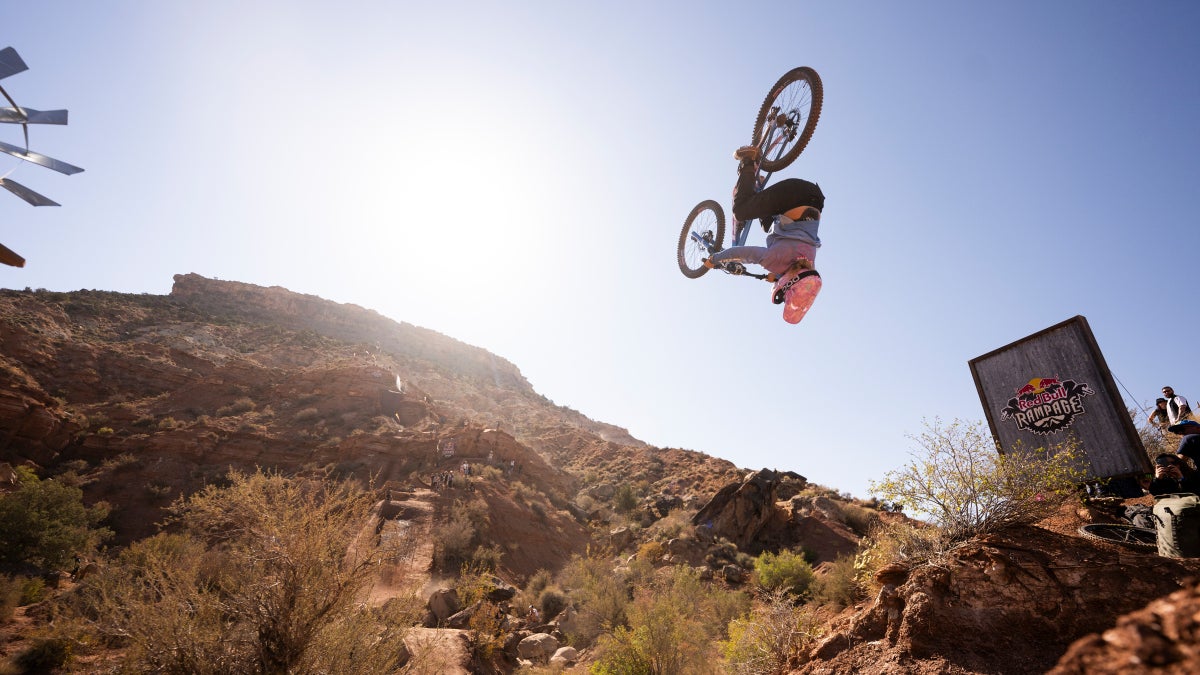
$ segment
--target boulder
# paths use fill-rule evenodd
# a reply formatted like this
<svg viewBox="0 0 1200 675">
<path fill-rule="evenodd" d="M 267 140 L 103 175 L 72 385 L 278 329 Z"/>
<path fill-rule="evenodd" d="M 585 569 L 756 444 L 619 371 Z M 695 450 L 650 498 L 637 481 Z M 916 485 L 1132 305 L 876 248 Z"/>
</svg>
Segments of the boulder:
<svg viewBox="0 0 1200 675">
<path fill-rule="evenodd" d="M 558 631 L 565 634 L 570 634 L 578 631 L 579 625 L 578 615 L 574 607 L 568 606 L 563 610 L 552 620 L 551 624 L 555 626 Z"/>
<path fill-rule="evenodd" d="M 707 547 L 695 539 L 687 538 L 675 538 L 667 541 L 664 547 L 673 564 L 687 564 L 691 566 L 700 565 L 704 560 Z"/>
<path fill-rule="evenodd" d="M 468 631 L 445 629 L 434 629 L 414 627 L 407 632 L 403 639 L 411 663 L 420 665 L 419 672 L 432 673 L 436 672 L 440 675 L 466 675 L 473 673 L 470 642 Z"/>
<path fill-rule="evenodd" d="M 549 662 L 551 666 L 564 667 L 574 664 L 578 659 L 578 653 L 576 649 L 570 646 L 565 646 L 558 649 L 550 659 Z"/>
<path fill-rule="evenodd" d="M 614 551 L 620 551 L 626 549 L 633 541 L 633 532 L 627 527 L 619 527 L 611 531 L 609 535 L 609 542 Z"/>
<path fill-rule="evenodd" d="M 518 657 L 544 663 L 559 649 L 559 642 L 552 636 L 545 633 L 537 633 L 529 636 L 521 640 L 517 647 Z"/>
<path fill-rule="evenodd" d="M 657 512 L 660 517 L 666 517 L 672 510 L 682 508 L 684 504 L 683 500 L 677 496 L 659 496 L 654 499 L 653 504 L 653 509 Z"/>
<path fill-rule="evenodd" d="M 585 488 L 578 494 L 589 497 L 596 500 L 606 501 L 612 498 L 615 493 L 615 487 L 611 484 L 606 483 Z"/>
<path fill-rule="evenodd" d="M 746 577 L 746 571 L 738 565 L 728 564 L 722 568 L 721 573 L 725 581 L 732 584 L 739 584 L 745 581 Z"/>
<path fill-rule="evenodd" d="M 693 518 L 692 523 L 707 536 L 724 537 L 744 550 L 753 542 L 760 531 L 777 516 L 777 490 L 780 480 L 777 473 L 766 468 L 748 475 L 743 481 L 729 484 L 720 490 Z"/>
<path fill-rule="evenodd" d="M 447 618 L 444 623 L 447 628 L 466 629 L 471 619 L 482 605 L 482 601 L 478 601 Z"/>
<path fill-rule="evenodd" d="M 510 584 L 495 576 L 491 576 L 489 580 L 492 585 L 492 589 L 488 591 L 486 596 L 488 600 L 494 603 L 499 603 L 508 601 L 516 595 L 517 589 Z"/>
<path fill-rule="evenodd" d="M 440 623 L 444 622 L 463 608 L 459 599 L 457 593 L 454 589 L 437 589 L 430 595 L 427 603 L 427 607 L 434 616 L 436 622 Z"/>
</svg>

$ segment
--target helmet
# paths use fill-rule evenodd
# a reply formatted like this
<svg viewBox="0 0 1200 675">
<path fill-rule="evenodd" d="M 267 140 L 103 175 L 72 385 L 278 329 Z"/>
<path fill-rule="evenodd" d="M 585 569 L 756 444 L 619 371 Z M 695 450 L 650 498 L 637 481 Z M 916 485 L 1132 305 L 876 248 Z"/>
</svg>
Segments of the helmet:
<svg viewBox="0 0 1200 675">
<path fill-rule="evenodd" d="M 784 320 L 792 324 L 799 323 L 811 307 L 822 286 L 822 281 L 819 274 L 806 259 L 791 265 L 788 271 L 776 281 L 773 291 L 773 304 L 784 304 L 783 315 Z"/>
</svg>

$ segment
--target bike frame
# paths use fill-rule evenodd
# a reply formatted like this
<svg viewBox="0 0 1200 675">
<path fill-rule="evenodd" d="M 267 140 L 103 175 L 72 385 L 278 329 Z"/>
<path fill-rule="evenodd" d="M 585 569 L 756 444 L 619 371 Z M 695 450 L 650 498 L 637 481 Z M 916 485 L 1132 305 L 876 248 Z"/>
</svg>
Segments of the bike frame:
<svg viewBox="0 0 1200 675">
<path fill-rule="evenodd" d="M 773 108 L 770 122 L 759 145 L 760 150 L 763 158 L 767 158 L 770 152 L 777 151 L 782 154 L 783 144 L 786 139 L 785 135 L 780 133 L 780 128 L 777 124 L 778 110 Z M 732 246 L 744 246 L 751 230 L 749 226 L 751 221 L 740 221 L 732 217 L 732 208 L 730 212 L 733 226 L 733 241 Z M 756 193 L 762 191 L 765 187 L 773 173 L 760 173 L 756 178 Z"/>
<path fill-rule="evenodd" d="M 762 140 L 758 146 L 762 157 L 767 157 L 770 152 L 777 151 L 781 154 L 786 137 L 777 123 L 778 110 L 773 108 L 771 118 Z M 740 221 L 732 218 L 733 231 L 731 247 L 746 245 L 751 230 L 750 221 Z M 735 275 L 744 275 L 766 280 L 773 281 L 773 276 L 749 273 L 741 263 L 732 262 L 730 263 L 718 263 L 716 268 Z M 690 237 L 711 254 L 717 252 L 720 243 L 705 239 L 696 232 L 692 232 Z M 763 190 L 773 173 L 768 172 L 764 174 L 760 172 L 755 179 L 756 192 Z"/>
</svg>

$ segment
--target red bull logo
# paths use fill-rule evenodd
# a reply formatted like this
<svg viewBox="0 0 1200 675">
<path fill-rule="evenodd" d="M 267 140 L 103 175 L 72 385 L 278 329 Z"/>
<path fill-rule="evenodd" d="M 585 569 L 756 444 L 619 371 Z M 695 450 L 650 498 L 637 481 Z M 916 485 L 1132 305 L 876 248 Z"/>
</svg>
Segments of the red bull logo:
<svg viewBox="0 0 1200 675">
<path fill-rule="evenodd" d="M 1062 380 L 1058 378 L 1037 377 L 1018 388 L 1001 413 L 1002 419 L 1014 419 L 1019 429 L 1039 434 L 1047 434 L 1069 427 L 1077 416 L 1084 413 L 1083 397 L 1095 393 L 1086 383 L 1076 383 L 1073 379 Z"/>
</svg>

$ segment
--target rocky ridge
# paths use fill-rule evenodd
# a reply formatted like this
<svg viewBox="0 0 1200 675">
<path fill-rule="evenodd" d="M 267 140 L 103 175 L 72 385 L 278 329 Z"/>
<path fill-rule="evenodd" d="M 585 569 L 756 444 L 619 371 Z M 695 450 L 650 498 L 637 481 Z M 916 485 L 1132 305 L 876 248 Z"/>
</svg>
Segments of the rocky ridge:
<svg viewBox="0 0 1200 675">
<path fill-rule="evenodd" d="M 820 564 L 854 552 L 863 533 L 846 500 L 790 471 L 745 471 L 726 461 L 678 448 L 650 448 L 617 426 L 593 421 L 536 393 L 514 365 L 471 345 L 366 310 L 284 290 L 181 274 L 168 297 L 85 291 L 70 293 L 0 291 L 0 463 L 34 465 L 44 475 L 75 476 L 88 500 L 114 503 L 112 522 L 120 544 L 149 535 L 172 499 L 221 478 L 229 468 L 267 467 L 289 473 L 357 475 L 376 481 L 392 518 L 406 512 L 425 532 L 437 530 L 459 500 L 480 499 L 489 509 L 479 539 L 501 549 L 503 574 L 514 584 L 596 547 L 627 557 L 650 536 L 664 536 L 664 563 L 707 567 L 721 583 L 743 583 L 746 571 L 730 559 L 713 559 L 714 544 L 727 541 L 745 553 L 803 547 Z M 1106 516 L 1093 509 L 1065 511 L 1056 522 L 958 548 L 938 566 L 892 570 L 877 596 L 830 617 L 802 672 L 948 673 L 1041 672 L 1059 663 L 1060 672 L 1087 672 L 1111 658 L 1138 664 L 1104 672 L 1139 672 L 1150 663 L 1194 665 L 1195 633 L 1183 617 L 1195 596 L 1182 591 L 1199 566 L 1078 538 L 1074 527 Z M 459 470 L 465 461 L 481 472 L 470 487 L 433 490 L 432 476 Z M 460 643 L 464 635 L 434 632 L 414 634 L 424 645 Z M 640 500 L 618 518 L 615 496 L 632 485 Z M 1147 658 L 1165 639 L 1170 657 Z M 540 637 L 525 648 L 546 651 L 548 642 Z"/>
</svg>

